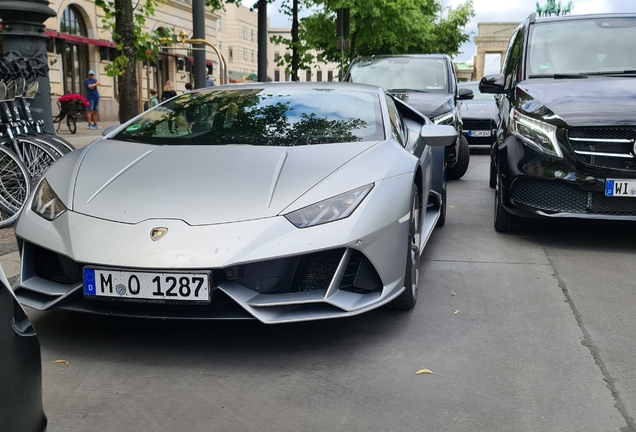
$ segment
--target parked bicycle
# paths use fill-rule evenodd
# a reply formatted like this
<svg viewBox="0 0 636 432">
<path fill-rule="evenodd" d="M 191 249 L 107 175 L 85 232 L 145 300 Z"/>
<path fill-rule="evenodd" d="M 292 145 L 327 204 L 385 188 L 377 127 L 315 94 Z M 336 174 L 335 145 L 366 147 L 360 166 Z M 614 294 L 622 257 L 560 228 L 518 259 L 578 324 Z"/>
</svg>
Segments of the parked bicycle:
<svg viewBox="0 0 636 432">
<path fill-rule="evenodd" d="M 34 119 L 30 110 L 30 104 L 38 90 L 37 76 L 46 76 L 48 69 L 46 55 L 42 54 L 30 59 L 26 59 L 15 52 L 8 52 L 0 61 L 0 228 L 12 224 L 17 218 L 33 187 L 37 184 L 44 173 L 53 162 L 75 148 L 65 140 L 43 130 L 43 121 Z"/>
<path fill-rule="evenodd" d="M 88 105 L 88 101 L 81 95 L 72 94 L 60 97 L 57 103 L 59 111 L 59 113 L 53 120 L 54 124 L 58 124 L 56 131 L 59 132 L 60 125 L 66 118 L 66 123 L 69 130 L 72 134 L 75 134 L 77 130 L 77 121 L 87 109 Z"/>
</svg>

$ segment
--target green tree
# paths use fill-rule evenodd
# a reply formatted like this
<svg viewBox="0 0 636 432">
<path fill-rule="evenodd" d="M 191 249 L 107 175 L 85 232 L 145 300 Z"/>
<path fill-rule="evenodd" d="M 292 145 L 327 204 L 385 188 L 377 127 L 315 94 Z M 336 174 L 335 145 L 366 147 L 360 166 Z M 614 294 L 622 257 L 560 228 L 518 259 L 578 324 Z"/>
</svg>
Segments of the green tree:
<svg viewBox="0 0 636 432">
<path fill-rule="evenodd" d="M 342 54 L 336 48 L 336 10 L 340 8 L 349 8 L 351 17 L 350 48 L 343 59 L 346 65 L 357 56 L 388 54 L 431 53 L 444 53 L 452 56 L 459 53 L 461 44 L 469 40 L 470 36 L 464 29 L 469 20 L 474 16 L 472 0 L 468 0 L 463 4 L 455 8 L 449 8 L 446 17 L 440 20 L 441 5 L 438 0 L 315 0 L 316 4 L 323 7 L 321 11 L 301 20 L 300 37 L 307 49 L 315 49 L 322 54 L 321 58 L 327 61 L 340 62 Z"/>
<path fill-rule="evenodd" d="M 137 0 L 134 7 L 132 0 L 95 0 L 95 4 L 103 10 L 104 14 L 102 21 L 104 28 L 110 31 L 119 53 L 118 57 L 106 67 L 106 71 L 109 76 L 117 79 L 119 91 L 119 121 L 124 123 L 138 114 L 139 99 L 136 66 L 138 61 L 145 62 L 156 62 L 161 46 L 176 40 L 172 29 L 166 27 L 159 31 L 145 31 L 147 20 L 155 15 L 155 10 L 162 0 Z M 226 4 L 240 4 L 240 0 L 205 0 L 207 6 L 213 10 L 221 9 Z"/>
</svg>

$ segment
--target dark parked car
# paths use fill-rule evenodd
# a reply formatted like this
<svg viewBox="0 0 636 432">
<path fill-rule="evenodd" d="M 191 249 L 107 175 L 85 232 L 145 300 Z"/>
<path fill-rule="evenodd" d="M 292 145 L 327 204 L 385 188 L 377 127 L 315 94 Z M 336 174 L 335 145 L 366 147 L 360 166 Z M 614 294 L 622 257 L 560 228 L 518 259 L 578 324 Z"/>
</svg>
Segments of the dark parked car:
<svg viewBox="0 0 636 432">
<path fill-rule="evenodd" d="M 490 146 L 494 141 L 497 126 L 496 121 L 496 102 L 493 94 L 484 94 L 479 91 L 479 82 L 474 81 L 472 82 L 459 82 L 458 84 L 460 89 L 468 89 L 472 91 L 474 96 L 473 100 L 463 100 L 460 106 L 460 110 L 463 126 L 462 133 L 467 140 L 469 145 L 486 145 Z"/>
<path fill-rule="evenodd" d="M 38 339 L 29 319 L 16 299 L 3 271 L 0 266 L 0 430 L 10 432 L 32 432 L 45 430 L 47 422 L 42 405 L 42 382 L 40 348 Z"/>
<path fill-rule="evenodd" d="M 614 14 L 558 17 L 539 19 L 533 14 L 518 27 L 511 39 L 500 74 L 484 77 L 480 83 L 480 92 L 501 94 L 498 104 L 499 124 L 496 143 L 492 151 L 491 185 L 496 186 L 494 223 L 496 231 L 510 231 L 520 228 L 520 221 L 525 217 L 636 220 L 636 14 Z"/>
<path fill-rule="evenodd" d="M 472 99 L 472 91 L 458 88 L 455 72 L 451 59 L 447 55 L 434 54 L 432 55 L 391 55 L 364 57 L 357 58 L 352 63 L 344 81 L 368 84 L 382 87 L 429 118 L 436 124 L 453 126 L 458 132 L 458 138 L 455 146 L 447 147 L 447 178 L 452 179 L 460 179 L 468 169 L 470 154 L 468 143 L 461 133 L 462 122 L 458 107 L 458 101 Z"/>
</svg>

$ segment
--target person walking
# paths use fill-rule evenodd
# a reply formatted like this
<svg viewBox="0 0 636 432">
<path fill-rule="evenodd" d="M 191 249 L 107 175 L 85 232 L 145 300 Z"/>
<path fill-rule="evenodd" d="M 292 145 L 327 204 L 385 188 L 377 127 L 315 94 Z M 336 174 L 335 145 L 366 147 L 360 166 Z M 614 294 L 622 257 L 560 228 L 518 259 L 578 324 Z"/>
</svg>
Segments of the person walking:
<svg viewBox="0 0 636 432">
<path fill-rule="evenodd" d="M 177 96 L 173 82 L 169 80 L 165 83 L 161 97 L 161 102 L 164 102 L 172 98 Z M 176 134 L 178 129 L 174 127 L 174 120 L 168 120 L 169 133 Z"/>
<path fill-rule="evenodd" d="M 101 127 L 97 124 L 99 105 L 100 96 L 98 88 L 101 84 L 95 77 L 94 70 L 89 70 L 88 77 L 85 81 L 86 95 L 89 104 L 87 116 L 88 125 L 88 129 L 91 130 L 101 129 Z"/>
<path fill-rule="evenodd" d="M 190 93 L 192 91 L 192 87 L 191 83 L 186 83 L 185 85 L 185 89 L 184 93 Z"/>
<path fill-rule="evenodd" d="M 150 108 L 157 106 L 159 103 L 157 96 L 157 90 L 153 89 L 150 89 L 150 104 L 149 102 Z"/>
<path fill-rule="evenodd" d="M 169 80 L 165 83 L 161 97 L 161 102 L 163 102 L 176 96 L 177 96 L 173 82 Z"/>
<path fill-rule="evenodd" d="M 206 83 L 206 87 L 215 86 L 214 80 L 209 76 L 213 73 L 213 67 L 211 66 L 207 66 Z"/>
</svg>

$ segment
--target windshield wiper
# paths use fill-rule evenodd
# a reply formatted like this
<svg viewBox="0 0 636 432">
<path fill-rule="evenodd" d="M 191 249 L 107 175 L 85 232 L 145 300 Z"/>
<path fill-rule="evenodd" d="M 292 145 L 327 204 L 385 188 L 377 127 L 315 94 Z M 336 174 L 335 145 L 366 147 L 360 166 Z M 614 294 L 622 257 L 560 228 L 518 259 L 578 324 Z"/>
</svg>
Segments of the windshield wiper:
<svg viewBox="0 0 636 432">
<path fill-rule="evenodd" d="M 416 89 L 401 89 L 397 88 L 399 89 L 389 89 L 388 91 L 392 93 L 403 92 L 415 92 L 426 93 L 430 93 L 429 91 Z"/>
<path fill-rule="evenodd" d="M 587 72 L 583 73 L 584 75 L 597 76 L 636 76 L 636 70 L 624 70 L 620 71 L 607 71 Z"/>
<path fill-rule="evenodd" d="M 562 79 L 583 79 L 587 78 L 586 74 L 535 74 L 533 75 L 529 75 L 530 80 L 531 79 L 536 78 L 541 78 Z"/>
</svg>

